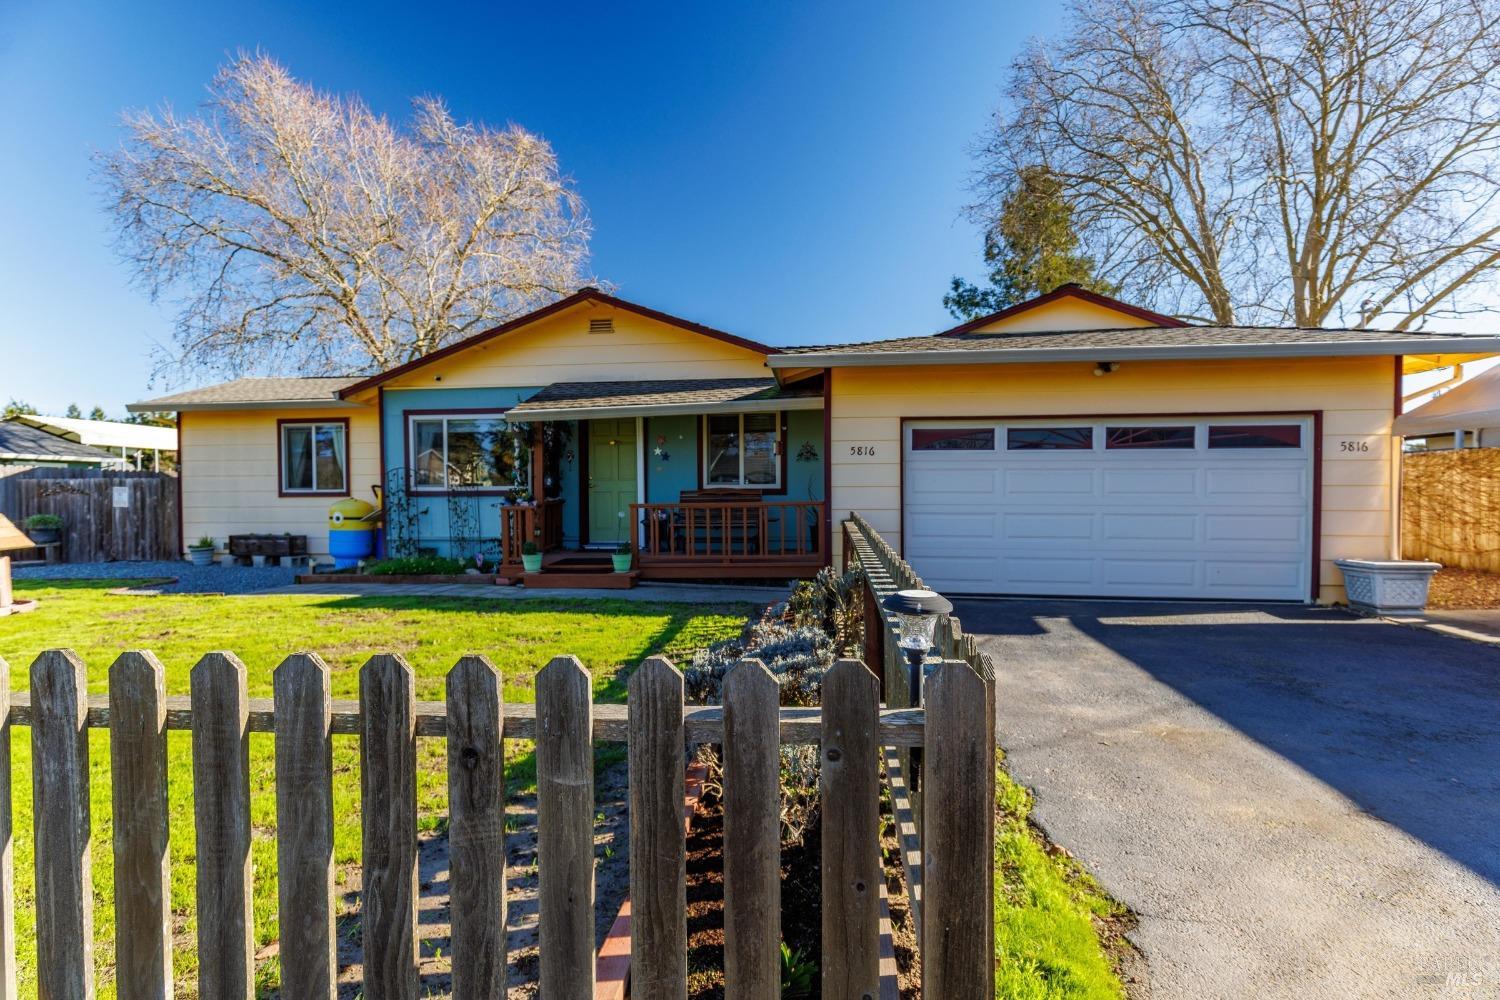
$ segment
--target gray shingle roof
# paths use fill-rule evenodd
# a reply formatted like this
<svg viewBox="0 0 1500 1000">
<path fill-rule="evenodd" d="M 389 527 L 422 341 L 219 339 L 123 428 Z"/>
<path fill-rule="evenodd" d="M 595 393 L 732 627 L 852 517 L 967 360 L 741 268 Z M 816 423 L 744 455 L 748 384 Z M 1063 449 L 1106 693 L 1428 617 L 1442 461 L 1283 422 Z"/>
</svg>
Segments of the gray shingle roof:
<svg viewBox="0 0 1500 1000">
<path fill-rule="evenodd" d="M 336 403 L 339 391 L 362 380 L 360 376 L 328 376 L 324 377 L 248 377 L 130 404 L 129 410 L 139 412 L 223 407 L 228 408 L 256 404 L 323 403 Z"/>
<path fill-rule="evenodd" d="M 513 408 L 512 413 L 523 414 L 529 411 L 596 408 L 689 405 L 757 402 L 821 396 L 821 389 L 811 390 L 796 386 L 779 389 L 774 379 L 716 379 L 559 383 L 548 386 Z"/>
<path fill-rule="evenodd" d="M 1451 339 L 1462 335 L 1351 329 L 1321 329 L 1266 327 L 1187 326 L 1107 329 L 1075 331 L 1042 331 L 975 333 L 928 336 L 836 345 L 785 348 L 779 353 L 789 355 L 816 355 L 821 354 L 953 352 L 1162 347 L 1294 345 L 1390 343 L 1416 346 Z"/>
<path fill-rule="evenodd" d="M 1036 330 L 1011 333 L 967 333 L 786 349 L 771 357 L 771 367 L 793 367 L 836 358 L 865 358 L 874 363 L 892 363 L 899 358 L 906 360 L 983 360 L 1052 360 L 1074 354 L 1107 360 L 1114 353 L 1144 357 L 1253 357 L 1258 354 L 1274 355 L 1359 354 L 1420 354 L 1425 351 L 1500 352 L 1500 340 L 1461 334 L 1403 333 L 1390 330 L 1313 330 L 1296 327 L 1133 327 L 1116 330 Z"/>
<path fill-rule="evenodd" d="M 29 461 L 62 461 L 98 463 L 122 461 L 119 456 L 95 447 L 79 443 L 15 419 L 0 421 L 0 458 Z"/>
</svg>

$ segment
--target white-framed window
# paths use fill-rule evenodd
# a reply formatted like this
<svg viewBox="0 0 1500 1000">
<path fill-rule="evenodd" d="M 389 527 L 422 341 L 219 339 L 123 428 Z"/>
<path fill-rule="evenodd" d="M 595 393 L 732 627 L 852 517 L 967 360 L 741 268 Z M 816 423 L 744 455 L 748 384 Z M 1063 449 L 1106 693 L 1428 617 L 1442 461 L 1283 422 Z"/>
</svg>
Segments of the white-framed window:
<svg viewBox="0 0 1500 1000">
<path fill-rule="evenodd" d="M 283 495 L 348 495 L 347 435 L 348 425 L 346 421 L 283 421 L 279 423 L 280 491 Z"/>
<path fill-rule="evenodd" d="M 775 489 L 781 486 L 781 470 L 780 413 L 711 414 L 705 417 L 704 450 L 704 486 L 708 488 L 744 488 Z"/>
<path fill-rule="evenodd" d="M 455 489 L 505 490 L 515 485 L 517 460 L 515 430 L 504 420 L 503 411 L 480 413 L 408 414 L 408 451 L 413 490 L 440 491 Z"/>
</svg>

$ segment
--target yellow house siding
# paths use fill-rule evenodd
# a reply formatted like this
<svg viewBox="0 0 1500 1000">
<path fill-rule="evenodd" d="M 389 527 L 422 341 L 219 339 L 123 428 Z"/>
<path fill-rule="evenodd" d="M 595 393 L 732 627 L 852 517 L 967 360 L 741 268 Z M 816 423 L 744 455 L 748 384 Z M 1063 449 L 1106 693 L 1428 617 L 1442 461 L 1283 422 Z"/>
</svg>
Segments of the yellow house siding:
<svg viewBox="0 0 1500 1000">
<path fill-rule="evenodd" d="M 581 305 L 426 365 L 386 383 L 387 388 L 543 386 L 557 382 L 652 380 L 699 378 L 768 378 L 772 375 L 758 352 L 623 310 L 600 306 Z M 613 333 L 589 333 L 590 319 L 612 319 Z"/>
<path fill-rule="evenodd" d="M 1139 328 L 1153 325 L 1150 321 L 1091 302 L 1081 299 L 1062 297 L 978 328 L 974 332 L 1012 332 Z"/>
<path fill-rule="evenodd" d="M 1389 357 L 1268 361 L 1128 362 L 1108 376 L 1097 377 L 1087 363 L 1053 364 L 838 368 L 832 374 L 831 405 L 832 512 L 836 523 L 856 509 L 899 548 L 901 529 L 901 418 L 1085 416 L 1295 412 L 1323 411 L 1320 600 L 1343 600 L 1342 582 L 1331 561 L 1336 558 L 1387 558 L 1392 550 L 1393 451 L 1391 437 L 1394 366 Z M 1345 442 L 1367 442 L 1368 451 L 1342 451 Z"/>
<path fill-rule="evenodd" d="M 306 534 L 310 553 L 321 556 L 328 553 L 327 509 L 336 497 L 279 497 L 278 420 L 349 419 L 348 456 L 350 495 L 374 502 L 371 487 L 381 481 L 375 410 L 366 407 L 284 410 L 189 411 L 181 414 L 182 482 L 182 515 L 185 540 L 190 543 L 203 536 L 212 536 L 222 548 L 230 534 L 250 533 Z"/>
</svg>

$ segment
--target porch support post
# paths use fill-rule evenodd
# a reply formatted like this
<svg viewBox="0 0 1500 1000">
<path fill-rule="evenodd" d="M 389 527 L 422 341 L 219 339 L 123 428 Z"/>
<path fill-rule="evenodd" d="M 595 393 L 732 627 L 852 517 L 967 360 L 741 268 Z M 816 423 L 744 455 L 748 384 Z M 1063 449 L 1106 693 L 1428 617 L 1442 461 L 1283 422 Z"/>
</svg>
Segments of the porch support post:
<svg viewBox="0 0 1500 1000">
<path fill-rule="evenodd" d="M 532 424 L 531 432 L 532 436 L 530 485 L 533 501 L 538 503 L 545 498 L 545 474 L 544 435 L 542 422 L 538 421 Z"/>
</svg>

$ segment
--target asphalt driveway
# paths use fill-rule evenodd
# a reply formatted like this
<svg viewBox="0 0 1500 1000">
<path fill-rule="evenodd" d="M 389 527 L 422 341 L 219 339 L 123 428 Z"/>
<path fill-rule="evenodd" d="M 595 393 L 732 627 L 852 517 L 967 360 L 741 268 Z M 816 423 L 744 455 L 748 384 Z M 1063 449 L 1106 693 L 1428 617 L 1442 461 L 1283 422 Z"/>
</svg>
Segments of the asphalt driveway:
<svg viewBox="0 0 1500 1000">
<path fill-rule="evenodd" d="M 1141 916 L 1132 938 L 1145 954 L 1148 982 L 1140 994 L 1162 1000 L 1219 998 L 1500 997 L 1500 648 L 1324 609 L 1046 601 L 961 601 L 956 612 L 994 658 L 998 675 L 998 732 L 1015 777 L 1037 790 L 1037 820 Z"/>
</svg>

